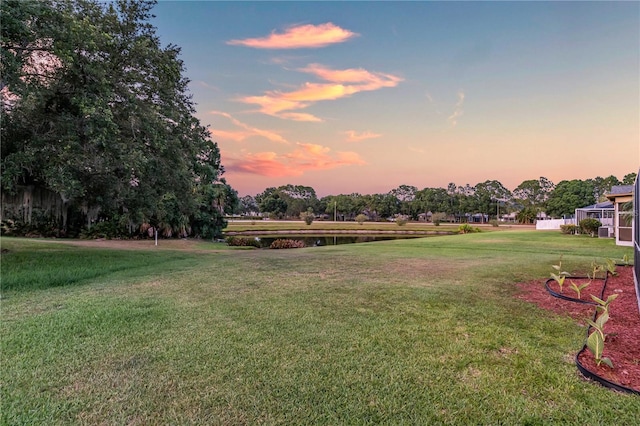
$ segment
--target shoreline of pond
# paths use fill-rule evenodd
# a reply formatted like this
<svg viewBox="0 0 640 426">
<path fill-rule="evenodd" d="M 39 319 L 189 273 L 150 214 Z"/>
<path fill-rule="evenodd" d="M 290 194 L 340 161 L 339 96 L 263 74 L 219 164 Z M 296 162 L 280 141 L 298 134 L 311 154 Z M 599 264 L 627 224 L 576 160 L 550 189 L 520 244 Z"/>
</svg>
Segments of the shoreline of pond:
<svg viewBox="0 0 640 426">
<path fill-rule="evenodd" d="M 228 231 L 224 232 L 224 236 L 235 236 L 286 235 L 304 235 L 308 236 L 317 235 L 327 236 L 336 235 L 369 235 L 369 236 L 384 235 L 453 235 L 458 233 L 454 231 L 433 231 L 411 230 L 326 230 L 308 229 L 310 230 L 261 230 L 239 231 Z"/>
</svg>

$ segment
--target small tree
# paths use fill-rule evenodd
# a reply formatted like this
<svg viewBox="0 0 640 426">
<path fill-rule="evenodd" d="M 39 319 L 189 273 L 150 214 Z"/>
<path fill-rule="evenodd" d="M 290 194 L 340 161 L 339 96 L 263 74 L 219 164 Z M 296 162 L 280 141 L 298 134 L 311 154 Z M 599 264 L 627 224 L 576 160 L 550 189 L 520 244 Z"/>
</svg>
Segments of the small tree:
<svg viewBox="0 0 640 426">
<path fill-rule="evenodd" d="M 598 228 L 602 226 L 601 222 L 599 220 L 592 218 L 586 218 L 579 222 L 580 231 L 583 233 L 588 233 L 592 238 L 597 234 Z"/>
<path fill-rule="evenodd" d="M 355 218 L 356 222 L 360 224 L 361 226 L 366 220 L 367 222 L 367 216 L 364 214 L 358 214 Z"/>
<path fill-rule="evenodd" d="M 398 226 L 403 226 L 407 224 L 409 220 L 408 217 L 409 216 L 402 215 L 398 215 L 396 218 L 396 222 Z"/>
<path fill-rule="evenodd" d="M 308 225 L 311 225 L 314 219 L 315 219 L 315 215 L 312 208 L 310 206 L 307 211 L 300 214 L 301 219 Z"/>
<path fill-rule="evenodd" d="M 437 212 L 432 215 L 432 222 L 437 226 L 439 226 L 441 222 L 445 220 L 447 218 L 447 214 L 443 212 Z"/>
</svg>

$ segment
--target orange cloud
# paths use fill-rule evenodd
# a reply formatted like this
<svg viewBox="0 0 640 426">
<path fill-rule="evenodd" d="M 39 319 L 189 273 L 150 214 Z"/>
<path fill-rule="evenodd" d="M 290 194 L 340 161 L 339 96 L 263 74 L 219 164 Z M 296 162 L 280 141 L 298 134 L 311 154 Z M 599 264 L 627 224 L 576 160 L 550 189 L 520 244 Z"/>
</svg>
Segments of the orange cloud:
<svg viewBox="0 0 640 426">
<path fill-rule="evenodd" d="M 353 130 L 343 132 L 347 136 L 346 141 L 349 142 L 357 142 L 369 139 L 381 137 L 383 135 L 367 131 L 359 133 Z"/>
<path fill-rule="evenodd" d="M 238 45 L 261 49 L 285 49 L 316 48 L 325 47 L 329 45 L 344 42 L 359 34 L 341 28 L 331 23 L 316 25 L 308 24 L 310 25 L 291 26 L 281 33 L 272 32 L 269 36 L 257 38 L 251 38 L 239 40 L 231 40 L 226 43 L 230 45 Z"/>
<path fill-rule="evenodd" d="M 259 112 L 277 117 L 299 121 L 323 121 L 319 118 L 307 113 L 296 113 L 290 111 L 304 109 L 318 101 L 335 100 L 352 95 L 359 92 L 377 90 L 381 88 L 397 86 L 403 79 L 394 75 L 381 73 L 374 73 L 361 69 L 332 70 L 317 64 L 312 64 L 307 67 L 299 70 L 313 75 L 330 83 L 305 83 L 298 89 L 290 92 L 274 91 L 267 91 L 263 96 L 250 96 L 237 99 L 241 102 L 260 105 Z"/>
<path fill-rule="evenodd" d="M 268 177 L 275 177 L 298 176 L 302 174 L 301 170 L 292 169 L 283 164 L 281 158 L 278 158 L 277 154 L 273 152 L 263 152 L 254 154 L 249 153 L 244 155 L 242 159 L 236 160 L 227 157 L 225 169 L 230 172 L 237 172 L 253 174 Z"/>
<path fill-rule="evenodd" d="M 299 71 L 312 74 L 323 80 L 335 83 L 356 83 L 353 87 L 359 91 L 376 90 L 385 87 L 394 87 L 404 80 L 400 77 L 390 74 L 374 72 L 370 72 L 361 68 L 356 69 L 334 70 L 323 66 L 319 64 L 310 64 L 305 68 L 299 69 Z"/>
<path fill-rule="evenodd" d="M 297 148 L 291 152 L 281 155 L 274 152 L 244 153 L 241 159 L 230 156 L 225 156 L 225 170 L 233 172 L 247 173 L 270 177 L 300 176 L 307 171 L 324 170 L 353 165 L 362 165 L 366 163 L 356 152 L 337 152 L 333 156 L 329 147 L 319 145 L 299 143 Z"/>
<path fill-rule="evenodd" d="M 232 140 L 240 142 L 250 137 L 255 136 L 263 137 L 273 142 L 288 144 L 289 142 L 279 134 L 273 131 L 256 128 L 248 125 L 236 119 L 227 113 L 218 111 L 210 111 L 210 114 L 222 116 L 228 119 L 236 126 L 245 130 L 238 131 L 211 130 L 211 134 L 220 138 Z"/>
</svg>

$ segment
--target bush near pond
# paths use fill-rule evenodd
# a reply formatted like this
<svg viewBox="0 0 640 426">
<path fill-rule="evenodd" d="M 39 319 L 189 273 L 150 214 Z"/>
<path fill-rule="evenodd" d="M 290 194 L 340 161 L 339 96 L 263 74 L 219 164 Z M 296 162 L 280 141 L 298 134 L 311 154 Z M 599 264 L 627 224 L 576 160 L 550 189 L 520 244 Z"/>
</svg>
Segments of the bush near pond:
<svg viewBox="0 0 640 426">
<path fill-rule="evenodd" d="M 461 234 L 474 233 L 481 232 L 480 228 L 471 226 L 472 225 L 467 224 L 463 224 L 458 227 L 458 232 Z"/>
<path fill-rule="evenodd" d="M 260 243 L 257 239 L 253 238 L 239 237 L 235 236 L 231 236 L 226 238 L 227 245 L 231 246 L 235 246 L 248 247 L 250 246 L 259 248 L 261 247 Z"/>
<path fill-rule="evenodd" d="M 286 239 L 278 239 L 273 241 L 269 248 L 274 249 L 280 249 L 301 248 L 305 247 L 305 242 L 300 240 Z"/>
</svg>

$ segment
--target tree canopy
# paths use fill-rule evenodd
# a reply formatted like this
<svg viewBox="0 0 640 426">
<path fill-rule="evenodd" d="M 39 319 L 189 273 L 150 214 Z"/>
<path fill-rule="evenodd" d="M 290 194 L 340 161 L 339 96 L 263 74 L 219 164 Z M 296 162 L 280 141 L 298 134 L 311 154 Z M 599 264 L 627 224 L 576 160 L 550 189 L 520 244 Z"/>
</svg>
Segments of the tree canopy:
<svg viewBox="0 0 640 426">
<path fill-rule="evenodd" d="M 237 195 L 222 178 L 223 170 L 217 145 L 211 140 L 209 130 L 194 117 L 195 108 L 187 87 L 189 81 L 184 76 L 184 64 L 179 58 L 180 48 L 174 45 L 162 46 L 149 19 L 155 2 L 127 0 L 105 3 L 94 0 L 42 0 L 38 2 L 7 0 L 1 3 L 3 21 L 1 38 L 2 58 L 2 175 L 3 217 L 18 216 L 30 222 L 37 220 L 32 213 L 33 208 L 63 232 L 84 222 L 88 226 L 101 221 L 114 221 L 132 231 L 144 224 L 162 228 L 164 235 L 195 234 L 207 237 L 219 235 L 224 224 L 223 215 L 237 200 Z M 33 194 L 48 194 L 44 203 Z M 57 215 L 50 207 L 56 203 Z M 29 215 L 21 214 L 26 207 Z"/>
<path fill-rule="evenodd" d="M 547 214 L 554 217 L 570 216 L 574 214 L 575 209 L 584 207 L 595 203 L 596 201 L 593 182 L 589 180 L 566 180 L 559 183 L 549 197 L 546 209 Z"/>
</svg>

